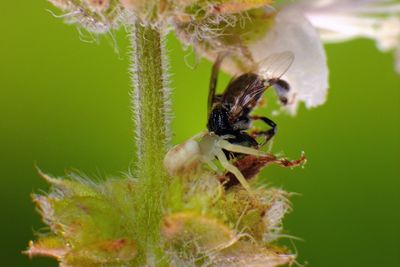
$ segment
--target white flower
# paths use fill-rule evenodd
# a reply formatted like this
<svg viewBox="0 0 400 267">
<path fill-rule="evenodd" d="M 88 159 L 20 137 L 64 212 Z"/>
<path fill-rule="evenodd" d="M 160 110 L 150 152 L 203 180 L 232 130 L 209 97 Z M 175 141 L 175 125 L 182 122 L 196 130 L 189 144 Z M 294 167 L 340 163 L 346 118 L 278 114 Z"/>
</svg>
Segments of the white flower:
<svg viewBox="0 0 400 267">
<path fill-rule="evenodd" d="M 184 43 L 193 44 L 197 52 L 214 62 L 219 52 L 227 52 L 227 56 L 221 66 L 223 70 L 234 75 L 255 70 L 259 63 L 273 54 L 289 51 L 294 53 L 295 57 L 292 65 L 282 77 L 290 86 L 290 92 L 286 95 L 287 101 L 286 108 L 291 114 L 295 114 L 300 103 L 303 102 L 308 109 L 325 103 L 329 85 L 328 80 L 329 72 L 323 42 L 341 42 L 357 38 L 367 38 L 375 40 L 379 49 L 383 51 L 395 51 L 397 62 L 396 68 L 400 74 L 400 5 L 392 0 L 303 0 L 301 1 L 287 1 L 274 9 L 267 5 L 262 8 L 250 9 L 238 14 L 225 14 L 221 16 L 210 15 L 203 20 L 195 20 L 188 22 L 178 20 L 175 24 L 177 35 Z"/>
<path fill-rule="evenodd" d="M 375 40 L 379 49 L 384 52 L 396 50 L 399 55 L 400 45 L 400 3 L 390 0 L 360 0 L 320 1 L 310 1 L 291 6 L 302 11 L 307 18 L 318 30 L 323 41 L 326 42 L 342 42 L 357 38 L 366 38 Z M 397 56 L 397 69 L 400 74 L 399 65 L 399 59 Z"/>
<path fill-rule="evenodd" d="M 274 25 L 263 39 L 249 45 L 250 50 L 255 59 L 262 58 L 272 53 L 287 50 L 294 52 L 296 58 L 292 66 L 283 77 L 290 83 L 291 91 L 287 108 L 294 115 L 299 103 L 304 102 L 307 108 L 315 107 L 325 102 L 328 88 L 328 70 L 325 53 L 321 41 L 329 43 L 342 42 L 357 38 L 366 38 L 375 40 L 379 49 L 384 52 L 395 51 L 396 61 L 396 69 L 400 74 L 400 4 L 390 0 L 306 0 L 280 7 L 274 21 Z"/>
<path fill-rule="evenodd" d="M 288 103 L 286 106 L 291 113 L 295 114 L 300 101 L 305 103 L 306 107 L 311 108 L 323 104 L 325 101 L 328 88 L 328 68 L 324 49 L 320 39 L 318 33 L 308 20 L 297 10 L 288 8 L 279 12 L 275 18 L 274 25 L 265 37 L 249 45 L 249 49 L 252 53 L 254 59 L 261 59 L 271 54 L 286 51 L 292 51 L 295 56 L 294 62 L 282 78 L 288 82 L 290 86 L 290 92 L 288 98 Z"/>
</svg>

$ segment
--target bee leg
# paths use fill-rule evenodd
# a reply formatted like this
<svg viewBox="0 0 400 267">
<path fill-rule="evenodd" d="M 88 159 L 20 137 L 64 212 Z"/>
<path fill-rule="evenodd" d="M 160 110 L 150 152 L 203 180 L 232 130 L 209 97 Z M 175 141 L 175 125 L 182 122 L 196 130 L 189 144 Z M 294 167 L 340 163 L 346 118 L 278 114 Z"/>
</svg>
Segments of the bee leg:
<svg viewBox="0 0 400 267">
<path fill-rule="evenodd" d="M 248 147 L 257 148 L 259 147 L 259 145 L 253 136 L 252 136 L 245 132 L 242 132 L 241 135 L 241 139 L 243 139 L 243 141 L 239 143 L 240 145 Z M 235 142 L 230 142 L 233 143 Z"/>
<path fill-rule="evenodd" d="M 267 124 L 267 125 L 271 127 L 272 128 L 266 131 L 254 131 L 253 133 L 258 136 L 262 136 L 261 135 L 265 136 L 265 141 L 260 145 L 262 146 L 266 144 L 276 133 L 277 131 L 277 127 L 276 123 L 269 119 L 270 118 L 259 116 L 251 116 L 250 118 L 253 120 L 260 120 Z"/>
<path fill-rule="evenodd" d="M 226 157 L 223 151 L 221 150 L 217 151 L 216 150 L 216 155 L 219 161 L 224 168 L 228 171 L 233 174 L 245 189 L 249 192 L 251 192 L 250 186 L 243 175 L 238 168 L 231 164 Z"/>
<path fill-rule="evenodd" d="M 214 102 L 215 102 L 215 95 L 218 79 L 218 77 L 220 66 L 225 55 L 224 53 L 219 53 L 215 62 L 213 65 L 211 74 L 209 86 L 208 105 L 208 114 L 210 113 Z"/>
</svg>

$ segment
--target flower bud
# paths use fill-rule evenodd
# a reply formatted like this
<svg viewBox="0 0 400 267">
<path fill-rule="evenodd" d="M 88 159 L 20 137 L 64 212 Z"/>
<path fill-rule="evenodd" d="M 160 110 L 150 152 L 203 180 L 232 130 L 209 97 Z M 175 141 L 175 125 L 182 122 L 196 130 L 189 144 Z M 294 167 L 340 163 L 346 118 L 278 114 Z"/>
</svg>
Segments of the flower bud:
<svg viewBox="0 0 400 267">
<path fill-rule="evenodd" d="M 52 4 L 61 9 L 65 14 L 60 16 L 65 18 L 66 22 L 74 25 L 75 23 L 91 32 L 98 33 L 104 33 L 109 31 L 110 29 L 118 27 L 121 20 L 122 12 L 119 4 L 119 0 L 85 0 L 81 1 L 75 0 L 49 0 Z"/>
</svg>

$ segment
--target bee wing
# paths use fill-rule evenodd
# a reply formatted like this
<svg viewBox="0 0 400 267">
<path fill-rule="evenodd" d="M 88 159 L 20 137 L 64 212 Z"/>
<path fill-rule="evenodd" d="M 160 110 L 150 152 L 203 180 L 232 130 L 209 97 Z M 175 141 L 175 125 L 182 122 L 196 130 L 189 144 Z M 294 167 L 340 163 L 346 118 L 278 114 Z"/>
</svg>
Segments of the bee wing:
<svg viewBox="0 0 400 267">
<path fill-rule="evenodd" d="M 244 87 L 240 94 L 236 99 L 235 103 L 231 109 L 231 116 L 235 117 L 239 115 L 242 111 L 245 108 L 249 108 L 255 105 L 259 99 L 266 89 L 265 82 L 262 77 L 261 77 L 257 75 L 255 76 L 245 82 L 248 82 L 242 87 Z"/>
<path fill-rule="evenodd" d="M 257 64 L 257 73 L 264 81 L 260 79 L 256 79 L 250 82 L 242 92 L 241 96 L 237 98 L 235 103 L 231 110 L 232 112 L 232 116 L 238 116 L 244 107 L 250 107 L 256 105 L 257 101 L 268 87 L 272 85 L 271 81 L 276 81 L 282 77 L 287 71 L 293 63 L 295 57 L 293 52 L 289 51 L 286 51 L 281 53 L 275 53 L 269 56 Z"/>
<path fill-rule="evenodd" d="M 263 60 L 258 63 L 258 73 L 266 80 L 276 79 L 280 79 L 287 71 L 293 63 L 295 57 L 293 52 L 289 51 L 284 51 L 286 52 L 272 54 Z"/>
</svg>

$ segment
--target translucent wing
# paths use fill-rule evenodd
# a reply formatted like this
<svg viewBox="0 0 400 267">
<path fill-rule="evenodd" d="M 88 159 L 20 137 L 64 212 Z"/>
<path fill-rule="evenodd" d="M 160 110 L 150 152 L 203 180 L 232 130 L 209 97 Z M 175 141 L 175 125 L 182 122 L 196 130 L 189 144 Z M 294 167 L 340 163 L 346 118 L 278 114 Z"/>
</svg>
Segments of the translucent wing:
<svg viewBox="0 0 400 267">
<path fill-rule="evenodd" d="M 255 106 L 262 95 L 268 87 L 278 82 L 281 77 L 285 74 L 292 64 L 294 60 L 294 52 L 286 51 L 281 53 L 275 53 L 269 56 L 257 64 L 257 74 L 261 78 L 256 78 L 253 80 L 246 81 L 249 82 L 244 86 L 239 97 L 236 98 L 234 105 L 231 110 L 231 116 L 236 117 L 240 115 L 244 108 L 251 108 Z"/>
<path fill-rule="evenodd" d="M 251 109 L 255 106 L 262 95 L 266 89 L 265 81 L 260 75 L 252 73 L 247 73 L 240 76 L 234 81 L 232 82 L 230 86 L 234 86 L 240 89 L 240 93 L 234 98 L 235 100 L 231 109 L 231 117 L 236 118 L 234 117 L 240 116 L 241 112 L 245 109 Z"/>
<path fill-rule="evenodd" d="M 272 54 L 263 60 L 258 63 L 258 74 L 262 76 L 265 80 L 278 79 L 282 77 L 287 71 L 293 63 L 295 57 L 293 52 L 289 51 L 284 51 L 286 52 Z"/>
</svg>

